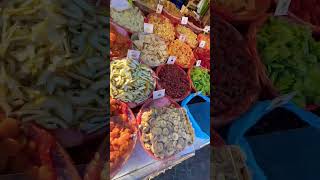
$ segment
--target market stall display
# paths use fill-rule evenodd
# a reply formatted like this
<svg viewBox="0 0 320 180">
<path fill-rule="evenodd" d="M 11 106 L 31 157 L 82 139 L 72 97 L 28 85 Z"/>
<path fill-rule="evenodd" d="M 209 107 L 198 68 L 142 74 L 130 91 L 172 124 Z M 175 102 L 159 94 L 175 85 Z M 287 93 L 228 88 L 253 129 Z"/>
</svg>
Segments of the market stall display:
<svg viewBox="0 0 320 180">
<path fill-rule="evenodd" d="M 213 33 L 216 34 L 216 40 L 213 44 L 215 51 L 213 57 L 214 61 L 212 63 L 215 68 L 213 70 L 214 77 L 212 86 L 213 92 L 212 96 L 213 98 L 213 123 L 215 127 L 217 127 L 228 124 L 238 116 L 247 111 L 253 103 L 257 100 L 260 90 L 258 66 L 255 58 L 252 57 L 248 49 L 248 46 L 245 40 L 237 30 L 228 23 L 218 17 L 214 17 L 215 24 L 213 26 Z"/>
<path fill-rule="evenodd" d="M 320 43 L 315 40 L 310 29 L 287 19 L 288 18 L 275 18 L 266 16 L 257 23 L 251 26 L 251 32 L 256 32 L 256 38 L 251 37 L 252 43 L 256 43 L 256 48 L 254 44 L 251 46 L 258 49 L 251 51 L 258 53 L 257 56 L 264 64 L 266 73 L 272 83 L 268 83 L 274 88 L 282 94 L 287 94 L 293 92 L 297 93 L 296 94 L 293 101 L 302 107 L 304 107 L 308 104 L 320 104 L 320 92 L 317 87 L 317 85 L 320 80 L 319 63 L 320 53 Z M 270 31 L 273 29 L 277 29 L 277 34 L 276 36 Z"/>
<path fill-rule="evenodd" d="M 145 25 L 143 29 L 138 32 L 131 31 L 128 25 L 133 25 L 125 21 L 117 21 L 112 17 L 114 22 L 128 32 L 132 45 L 128 50 L 127 57 L 120 58 L 112 57 L 110 72 L 110 97 L 131 107 L 135 113 L 136 109 L 141 109 L 137 116 L 138 140 L 141 142 L 136 144 L 127 162 L 125 158 L 120 158 L 123 166 L 112 172 L 112 179 L 138 179 L 147 177 L 151 178 L 159 174 L 159 172 L 173 166 L 194 154 L 195 149 L 195 145 L 200 148 L 208 144 L 210 137 L 195 136 L 195 130 L 190 122 L 188 112 L 181 108 L 179 104 L 190 94 L 192 84 L 188 70 L 195 66 L 195 52 L 197 59 L 202 61 L 201 66 L 210 68 L 210 42 L 209 35 L 204 35 L 204 30 L 199 27 L 197 32 L 188 25 L 181 25 L 180 19 L 176 17 L 180 12 L 171 1 L 164 1 L 160 2 L 151 0 L 145 0 L 143 1 L 134 1 L 128 9 L 123 10 L 123 12 L 138 8 L 143 12 L 142 16 L 146 17 L 144 21 Z M 126 129 L 115 127 L 112 118 L 110 121 L 111 129 L 109 130 L 112 136 L 117 133 L 121 134 L 115 138 L 110 140 L 117 142 L 121 142 L 119 146 L 130 139 L 128 135 L 121 136 Z M 207 82 L 199 86 L 205 95 L 209 95 L 210 87 L 210 83 Z M 164 5 L 162 11 L 156 12 L 158 4 Z M 203 109 L 204 114 L 209 115 L 209 107 Z M 185 41 L 179 38 L 180 33 L 186 36 Z M 209 71 L 205 70 L 207 75 L 205 80 L 208 81 Z M 112 153 L 112 160 L 119 155 Z M 112 8 L 119 16 L 126 16 L 121 14 Z M 201 118 L 207 122 L 210 118 Z M 203 129 L 198 127 L 197 131 L 198 133 Z M 115 132 L 115 128 L 121 130 Z"/>
</svg>

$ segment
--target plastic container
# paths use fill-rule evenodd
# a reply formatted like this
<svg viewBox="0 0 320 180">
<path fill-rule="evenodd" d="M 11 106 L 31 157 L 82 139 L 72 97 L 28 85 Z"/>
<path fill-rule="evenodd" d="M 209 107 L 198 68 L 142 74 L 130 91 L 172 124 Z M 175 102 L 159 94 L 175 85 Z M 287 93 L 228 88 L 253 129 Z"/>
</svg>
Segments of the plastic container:
<svg viewBox="0 0 320 180">
<path fill-rule="evenodd" d="M 156 75 L 158 78 L 156 78 L 157 84 L 157 90 L 159 90 L 164 89 L 162 84 L 159 82 L 159 76 L 160 78 L 159 72 L 164 68 L 167 66 L 175 66 L 176 69 L 182 72 L 183 72 L 184 76 L 188 79 L 189 85 L 188 90 L 187 88 L 185 94 L 178 98 L 174 98 L 172 97 L 168 94 L 166 92 L 166 95 L 170 96 L 173 100 L 177 102 L 179 102 L 186 98 L 191 92 L 191 85 L 192 83 L 190 77 L 183 69 L 178 66 L 174 64 L 175 65 L 164 64 L 166 65 L 161 65 L 157 67 L 156 71 Z M 178 81 L 177 83 L 179 83 Z"/>
<path fill-rule="evenodd" d="M 151 98 L 145 102 L 145 103 L 141 108 L 136 118 L 137 120 L 137 125 L 140 125 L 142 120 L 141 119 L 142 116 L 145 111 L 149 110 L 149 108 L 156 108 L 167 107 L 172 105 L 176 108 L 180 108 L 181 106 L 168 96 L 166 96 L 155 100 L 151 99 Z M 141 136 L 141 132 L 139 129 L 138 131 L 140 143 L 143 148 L 148 155 L 154 159 L 159 160 L 165 160 L 175 156 L 175 154 L 170 157 L 164 158 L 165 159 L 156 158 L 151 151 L 144 148 L 144 144 L 142 141 Z"/>
<path fill-rule="evenodd" d="M 301 109 L 291 103 L 288 103 L 277 106 L 273 106 L 271 101 L 263 101 L 257 103 L 249 112 L 238 119 L 230 126 L 228 137 L 228 144 L 232 144 L 239 145 L 246 155 L 247 157 L 247 164 L 251 171 L 253 176 L 253 180 L 280 179 L 317 179 L 320 175 L 318 170 L 317 170 L 319 159 L 318 153 L 320 149 L 318 141 L 320 135 L 319 131 L 320 125 L 320 118 L 314 114 Z M 267 123 L 271 120 L 275 119 L 275 123 L 272 127 L 279 125 L 280 116 L 284 110 L 295 116 L 302 122 L 308 125 L 307 127 L 298 127 L 294 129 L 290 128 L 289 129 L 275 132 L 273 131 L 262 134 L 249 134 L 251 129 L 255 127 L 263 117 L 270 114 L 279 107 L 283 109 L 281 113 L 263 121 Z M 281 169 L 281 173 L 279 173 L 279 169 Z M 291 124 L 287 124 L 289 127 Z"/>
<path fill-rule="evenodd" d="M 186 99 L 182 101 L 181 105 L 186 111 L 190 121 L 195 131 L 195 138 L 198 140 L 195 140 L 194 147 L 197 150 L 209 144 L 210 142 L 210 98 L 201 94 L 202 93 L 191 93 Z M 189 104 L 190 101 L 196 97 L 200 97 L 204 102 L 197 103 L 193 104 Z"/>
<path fill-rule="evenodd" d="M 228 9 L 227 7 L 219 6 L 218 6 L 216 2 L 213 6 L 213 12 L 219 16 L 232 23 L 233 24 L 239 25 L 242 24 L 249 24 L 265 14 L 270 7 L 271 5 L 271 0 L 256 0 L 255 2 L 256 10 L 253 12 L 247 13 L 241 12 L 237 14 L 234 13 L 229 10 Z"/>
</svg>

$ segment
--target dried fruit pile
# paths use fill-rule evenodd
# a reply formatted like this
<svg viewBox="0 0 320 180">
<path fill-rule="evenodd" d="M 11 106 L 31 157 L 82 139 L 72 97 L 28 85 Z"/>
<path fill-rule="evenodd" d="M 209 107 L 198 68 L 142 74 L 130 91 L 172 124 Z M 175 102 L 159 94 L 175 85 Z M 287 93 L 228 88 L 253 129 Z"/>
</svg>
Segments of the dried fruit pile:
<svg viewBox="0 0 320 180">
<path fill-rule="evenodd" d="M 180 108 L 166 107 L 160 108 L 152 108 L 148 111 L 146 111 L 142 114 L 140 130 L 142 134 L 141 139 L 144 145 L 144 148 L 152 152 L 155 157 L 161 159 L 167 158 L 183 150 L 187 146 L 192 144 L 194 140 L 194 131 L 191 125 L 184 109 Z"/>
<path fill-rule="evenodd" d="M 257 76 L 257 69 L 254 61 L 245 47 L 247 46 L 245 41 L 237 31 L 230 25 L 218 18 L 214 18 L 215 22 L 213 28 L 213 33 L 216 34 L 216 40 L 213 45 L 215 50 L 213 60 L 214 58 L 213 65 L 214 66 L 213 73 L 214 75 L 212 87 L 213 91 L 212 98 L 213 96 L 214 117 L 223 117 L 221 121 L 227 121 L 234 116 L 239 115 L 247 110 L 257 95 L 259 87 Z"/>
<path fill-rule="evenodd" d="M 167 95 L 174 99 L 183 99 L 189 94 L 191 86 L 187 73 L 182 69 L 178 67 L 180 66 L 167 64 L 165 65 L 159 66 L 157 70 L 158 81 L 158 86 L 166 91 L 166 95 Z"/>
<path fill-rule="evenodd" d="M 111 100 L 110 103 L 111 114 L 110 125 L 110 172 L 112 173 L 118 169 L 129 156 L 133 148 L 136 141 L 136 130 L 132 121 L 132 113 L 130 114 L 127 106 L 126 105 L 115 100 Z"/>
<path fill-rule="evenodd" d="M 23 3 L 14 1 L 6 2 L 1 14 L 1 32 L 3 36 L 0 49 L 1 78 L 0 87 L 0 107 L 9 117 L 18 116 L 24 121 L 35 121 L 42 126 L 52 129 L 59 128 L 79 128 L 88 133 L 93 132 L 105 126 L 107 98 L 109 96 L 106 92 L 107 88 L 106 82 L 108 69 L 105 63 L 107 56 L 105 52 L 108 47 L 107 38 L 108 17 L 84 1 L 77 2 L 71 1 L 40 1 L 32 0 L 32 3 Z"/>
</svg>

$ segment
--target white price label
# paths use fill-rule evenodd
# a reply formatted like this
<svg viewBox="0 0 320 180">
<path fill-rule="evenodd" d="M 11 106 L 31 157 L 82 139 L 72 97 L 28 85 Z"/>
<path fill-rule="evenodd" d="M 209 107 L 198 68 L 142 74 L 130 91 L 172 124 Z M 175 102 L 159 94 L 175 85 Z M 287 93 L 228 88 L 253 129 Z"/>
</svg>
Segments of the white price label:
<svg viewBox="0 0 320 180">
<path fill-rule="evenodd" d="M 196 62 L 196 66 L 199 67 L 201 66 L 201 60 L 197 60 Z"/>
<path fill-rule="evenodd" d="M 161 98 L 165 96 L 165 89 L 160 89 L 162 90 L 154 91 L 153 92 L 153 99 L 157 99 Z"/>
<path fill-rule="evenodd" d="M 180 34 L 179 36 L 179 40 L 183 42 L 185 42 L 186 38 L 187 37 L 183 34 Z"/>
<path fill-rule="evenodd" d="M 205 41 L 200 41 L 199 46 L 200 48 L 204 48 L 206 43 Z"/>
<path fill-rule="evenodd" d="M 288 10 L 291 2 L 291 0 L 278 0 L 276 10 L 274 15 L 277 16 L 281 16 L 286 15 L 288 14 Z"/>
<path fill-rule="evenodd" d="M 138 62 L 140 55 L 140 51 L 134 50 L 128 50 L 127 54 L 127 58 L 134 60 L 137 60 Z"/>
<path fill-rule="evenodd" d="M 160 13 L 162 13 L 163 5 L 159 4 L 157 6 L 156 13 L 162 14 Z"/>
<path fill-rule="evenodd" d="M 186 25 L 188 22 L 188 17 L 182 17 L 181 22 L 181 24 Z"/>
<path fill-rule="evenodd" d="M 154 28 L 153 24 L 145 23 L 144 24 L 144 32 L 146 33 L 150 33 L 148 34 L 153 33 L 153 26 Z"/>
<path fill-rule="evenodd" d="M 210 26 L 205 26 L 203 30 L 206 34 L 207 33 L 210 31 Z"/>
<path fill-rule="evenodd" d="M 176 60 L 176 56 L 169 56 L 167 63 L 168 64 L 174 64 Z"/>
</svg>

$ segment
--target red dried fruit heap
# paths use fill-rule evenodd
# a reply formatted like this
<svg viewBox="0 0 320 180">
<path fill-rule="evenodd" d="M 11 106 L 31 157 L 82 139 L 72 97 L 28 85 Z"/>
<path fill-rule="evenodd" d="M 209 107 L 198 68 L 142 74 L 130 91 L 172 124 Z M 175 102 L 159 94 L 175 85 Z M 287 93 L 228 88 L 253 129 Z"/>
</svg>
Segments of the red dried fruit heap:
<svg viewBox="0 0 320 180">
<path fill-rule="evenodd" d="M 174 99 L 178 99 L 186 96 L 190 91 L 190 81 L 186 72 L 182 69 L 176 65 L 166 64 L 167 65 L 160 66 L 157 72 L 158 78 L 158 83 L 160 87 L 166 91 L 166 95 L 167 95 Z"/>
</svg>

